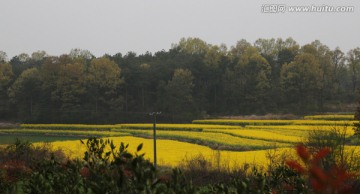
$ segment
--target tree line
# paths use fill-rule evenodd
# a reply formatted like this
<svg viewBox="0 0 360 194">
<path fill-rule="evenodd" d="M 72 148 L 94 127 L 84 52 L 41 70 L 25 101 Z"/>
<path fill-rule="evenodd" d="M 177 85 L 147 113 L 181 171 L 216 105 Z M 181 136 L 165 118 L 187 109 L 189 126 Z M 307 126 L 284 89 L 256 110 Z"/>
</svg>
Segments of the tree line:
<svg viewBox="0 0 360 194">
<path fill-rule="evenodd" d="M 242 39 L 229 48 L 225 45 L 212 45 L 198 38 L 183 38 L 177 43 L 172 45 L 172 49 L 138 55 L 134 52 L 96 57 L 86 50 L 72 49 L 70 53 L 57 56 L 50 56 L 44 51 L 37 51 L 30 55 L 23 53 L 8 59 L 5 52 L 0 51 L 0 120 L 11 120 L 23 122 L 60 123 L 96 123 L 141 122 L 152 121 L 147 112 L 162 111 L 161 120 L 168 122 L 182 122 L 201 117 L 219 115 L 240 115 L 274 113 L 286 114 L 284 113 L 302 114 L 329 111 L 347 111 L 346 105 L 355 103 L 360 82 L 360 47 L 353 49 L 345 53 L 338 48 L 332 50 L 318 40 L 301 46 L 293 38 L 281 39 L 258 39 L 252 44 Z"/>
</svg>

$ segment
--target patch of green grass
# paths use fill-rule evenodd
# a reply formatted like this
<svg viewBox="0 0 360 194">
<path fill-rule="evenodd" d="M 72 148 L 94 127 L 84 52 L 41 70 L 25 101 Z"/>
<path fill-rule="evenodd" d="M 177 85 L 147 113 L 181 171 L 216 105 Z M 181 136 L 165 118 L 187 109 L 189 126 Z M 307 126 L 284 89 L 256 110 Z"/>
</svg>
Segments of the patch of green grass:
<svg viewBox="0 0 360 194">
<path fill-rule="evenodd" d="M 253 150 L 259 150 L 268 149 L 276 147 L 290 147 L 292 144 L 283 143 L 271 141 L 267 141 L 255 139 L 237 137 L 232 135 L 222 133 L 212 132 L 201 132 L 179 131 L 157 131 L 157 137 L 162 139 L 166 139 L 175 140 L 186 142 L 193 143 L 210 147 L 214 149 L 225 150 L 234 150 L 238 151 Z M 153 138 L 153 132 L 149 130 L 125 130 L 125 132 L 131 133 L 133 136 L 149 138 Z"/>
</svg>

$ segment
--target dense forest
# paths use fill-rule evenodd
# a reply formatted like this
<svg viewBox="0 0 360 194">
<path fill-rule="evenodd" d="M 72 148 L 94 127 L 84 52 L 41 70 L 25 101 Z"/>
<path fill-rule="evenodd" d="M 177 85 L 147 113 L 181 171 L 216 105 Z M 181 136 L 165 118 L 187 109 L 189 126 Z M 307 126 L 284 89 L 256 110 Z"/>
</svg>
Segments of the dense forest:
<svg viewBox="0 0 360 194">
<path fill-rule="evenodd" d="M 302 114 L 320 112 L 333 112 L 354 110 L 350 105 L 356 102 L 360 80 L 360 48 L 352 49 L 346 53 L 337 48 L 333 51 L 319 41 L 300 46 L 293 38 L 281 39 L 258 39 L 252 44 L 242 39 L 229 48 L 225 45 L 211 45 L 198 38 L 183 38 L 176 44 L 172 45 L 172 49 L 138 55 L 132 51 L 125 54 L 106 55 L 96 58 L 88 50 L 74 49 L 60 56 L 50 56 L 44 51 L 37 51 L 30 55 L 23 53 L 8 59 L 5 52 L 0 51 L 0 120 L 43 123 L 106 123 L 129 122 L 146 122 L 152 119 L 148 113 L 155 111 L 162 111 L 160 119 L 165 122 L 182 122 L 197 118 L 209 116 L 261 114 L 271 113 L 284 114 Z"/>
</svg>

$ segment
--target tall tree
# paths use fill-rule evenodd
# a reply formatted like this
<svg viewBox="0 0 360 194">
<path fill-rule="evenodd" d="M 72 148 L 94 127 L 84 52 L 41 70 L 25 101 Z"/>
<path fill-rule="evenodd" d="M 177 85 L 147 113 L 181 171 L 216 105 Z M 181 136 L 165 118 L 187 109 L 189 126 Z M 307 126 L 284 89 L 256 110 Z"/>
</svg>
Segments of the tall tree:
<svg viewBox="0 0 360 194">
<path fill-rule="evenodd" d="M 198 38 L 186 38 L 188 39 L 182 38 L 179 42 L 178 44 L 173 45 L 173 47 L 178 47 L 182 53 L 183 52 L 190 54 L 204 55 L 207 51 L 209 47 L 209 45 L 204 41 Z"/>
<path fill-rule="evenodd" d="M 95 112 L 98 113 L 100 106 L 104 108 L 109 108 L 112 101 L 113 101 L 121 97 L 116 93 L 118 86 L 123 82 L 120 76 L 121 70 L 117 64 L 113 61 L 107 58 L 102 57 L 102 58 L 93 59 L 90 64 L 87 70 L 87 74 L 85 79 L 87 86 L 88 97 L 91 105 L 92 103 L 95 107 Z"/>
<path fill-rule="evenodd" d="M 351 49 L 347 54 L 347 59 L 349 67 L 350 75 L 351 75 L 352 91 L 355 93 L 359 86 L 360 78 L 360 48 L 358 47 L 359 48 Z"/>
<path fill-rule="evenodd" d="M 335 99 L 340 100 L 341 93 L 346 92 L 343 90 L 341 90 L 341 86 L 344 82 L 343 80 L 342 82 L 342 77 L 346 77 L 345 61 L 345 54 L 341 51 L 339 47 L 336 47 L 335 50 L 332 51 L 331 56 L 331 63 L 333 71 L 332 76 L 332 84 L 333 88 L 332 95 L 333 95 Z"/>
<path fill-rule="evenodd" d="M 87 60 L 91 60 L 91 59 L 95 58 L 93 54 L 90 51 L 81 49 L 79 48 L 74 48 L 76 49 L 72 49 L 69 54 L 70 58 L 74 59 L 79 58 Z"/>
<path fill-rule="evenodd" d="M 247 47 L 243 52 L 239 58 L 238 61 L 233 70 L 229 69 L 226 73 L 227 77 L 227 82 L 233 82 L 229 85 L 225 84 L 223 89 L 229 93 L 224 96 L 232 96 L 238 98 L 230 101 L 237 102 L 232 108 L 233 109 L 241 110 L 240 114 L 245 114 L 256 110 L 257 112 L 261 113 L 265 111 L 270 102 L 267 96 L 270 88 L 270 79 L 271 67 L 265 58 L 260 55 L 254 47 Z"/>
<path fill-rule="evenodd" d="M 59 74 L 56 85 L 57 85 L 55 93 L 62 105 L 61 104 L 62 111 L 65 111 L 65 114 L 69 114 L 69 111 L 76 111 L 81 110 L 82 106 L 82 100 L 84 99 L 84 95 L 86 91 L 84 78 L 85 72 L 85 68 L 84 64 L 78 63 L 71 64 L 61 65 Z"/>
<path fill-rule="evenodd" d="M 186 69 L 176 69 L 171 80 L 167 84 L 165 87 L 165 99 L 159 99 L 162 100 L 166 100 L 164 108 L 166 112 L 170 113 L 175 120 L 178 119 L 182 120 L 183 119 L 189 119 L 194 113 L 193 94 L 192 90 L 194 86 L 193 82 L 194 78 L 190 70 Z M 186 118 L 180 118 L 185 117 Z"/>
<path fill-rule="evenodd" d="M 36 120 L 39 116 L 38 103 L 39 98 L 38 97 L 41 92 L 41 83 L 39 71 L 37 68 L 30 68 L 21 73 L 21 74 L 12 85 L 8 92 L 9 92 L 9 96 L 12 101 L 16 104 L 20 113 L 20 117 L 24 119 Z"/>
<path fill-rule="evenodd" d="M 36 51 L 38 52 L 33 52 L 31 56 L 31 59 L 35 61 L 40 61 L 44 59 L 44 58 L 49 56 L 48 55 L 45 51 Z"/>
<path fill-rule="evenodd" d="M 0 63 L 7 62 L 7 56 L 6 52 L 2 51 L 0 51 Z"/>
<path fill-rule="evenodd" d="M 0 118 L 6 118 L 8 114 L 6 113 L 10 112 L 9 103 L 7 92 L 8 89 L 10 85 L 14 75 L 13 74 L 11 65 L 7 63 L 0 62 Z"/>
<path fill-rule="evenodd" d="M 322 77 L 323 72 L 320 65 L 318 59 L 313 55 L 308 53 L 304 53 L 295 57 L 294 61 L 288 64 L 283 65 L 281 72 L 281 84 L 284 94 L 287 98 L 286 104 L 291 105 L 287 108 L 293 109 L 297 112 L 317 110 L 318 106 L 319 99 L 318 92 L 323 86 Z"/>
</svg>

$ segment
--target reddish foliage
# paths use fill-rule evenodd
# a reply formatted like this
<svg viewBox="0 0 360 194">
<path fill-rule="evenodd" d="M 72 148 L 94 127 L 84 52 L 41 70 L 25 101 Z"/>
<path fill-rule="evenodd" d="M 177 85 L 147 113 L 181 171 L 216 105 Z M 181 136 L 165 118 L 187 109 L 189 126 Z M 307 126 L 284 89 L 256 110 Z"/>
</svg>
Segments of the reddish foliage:
<svg viewBox="0 0 360 194">
<path fill-rule="evenodd" d="M 324 148 L 320 150 L 313 156 L 313 160 L 312 161 L 313 163 L 317 163 L 326 157 L 331 151 L 329 148 Z"/>
<path fill-rule="evenodd" d="M 349 182 L 353 176 L 345 171 L 347 170 L 337 166 L 336 164 L 331 167 L 330 170 L 326 170 L 321 166 L 320 161 L 324 159 L 331 151 L 329 148 L 324 148 L 320 150 L 316 153 L 309 153 L 307 149 L 304 145 L 298 145 L 296 149 L 299 156 L 304 162 L 308 168 L 306 169 L 297 162 L 295 161 L 286 161 L 286 164 L 292 169 L 304 175 L 308 175 L 310 184 L 314 190 L 319 193 L 351 193 L 351 186 Z"/>
<path fill-rule="evenodd" d="M 159 179 L 161 182 L 167 183 L 171 181 L 171 177 L 168 175 L 162 175 L 164 176 L 160 176 Z"/>
<path fill-rule="evenodd" d="M 305 173 L 305 171 L 306 171 L 304 167 L 299 164 L 298 162 L 294 161 L 286 161 L 286 163 L 288 166 L 301 174 Z"/>
<path fill-rule="evenodd" d="M 129 177 L 128 178 L 133 176 L 134 175 L 132 171 L 128 169 L 125 169 L 124 172 L 125 177 Z"/>
<path fill-rule="evenodd" d="M 311 156 L 306 147 L 302 144 L 301 144 L 297 146 L 296 149 L 298 154 L 304 162 L 306 162 L 310 159 L 310 155 Z"/>
<path fill-rule="evenodd" d="M 7 161 L 1 164 L 0 165 L 0 170 L 6 171 L 5 172 L 5 180 L 8 182 L 16 182 L 26 175 L 26 174 L 30 174 L 31 172 L 30 168 L 25 165 L 25 162 L 21 161 L 13 160 L 9 160 L 11 161 Z"/>
<path fill-rule="evenodd" d="M 314 166 L 309 169 L 310 175 L 312 178 L 313 179 L 317 181 L 319 183 L 323 185 L 327 183 L 328 182 L 328 178 L 326 173 L 320 168 L 316 166 Z"/>
<path fill-rule="evenodd" d="M 84 167 L 79 171 L 81 172 L 79 172 L 81 176 L 85 178 L 89 178 L 90 176 L 90 171 L 88 167 Z"/>
</svg>

